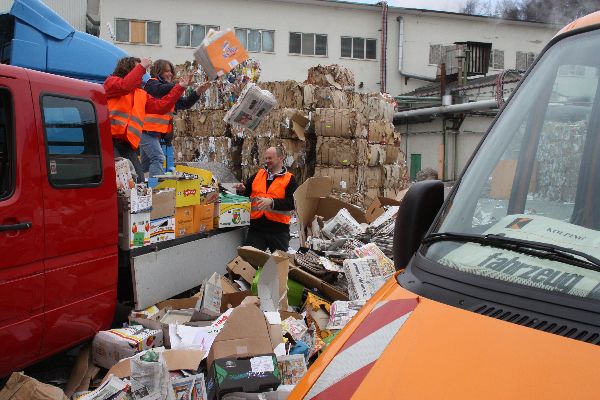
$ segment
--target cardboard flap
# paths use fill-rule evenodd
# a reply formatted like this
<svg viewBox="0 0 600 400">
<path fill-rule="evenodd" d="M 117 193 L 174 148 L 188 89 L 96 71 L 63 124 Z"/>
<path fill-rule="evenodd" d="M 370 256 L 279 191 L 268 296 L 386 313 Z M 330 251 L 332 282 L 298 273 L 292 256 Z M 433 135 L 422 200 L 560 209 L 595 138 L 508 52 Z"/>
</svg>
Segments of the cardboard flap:
<svg viewBox="0 0 600 400">
<path fill-rule="evenodd" d="M 378 197 L 372 202 L 365 213 L 366 222 L 370 224 L 374 221 L 381 215 L 385 212 L 384 206 L 399 206 L 401 203 L 401 201 L 384 197 Z"/>
<path fill-rule="evenodd" d="M 243 246 L 238 248 L 238 255 L 246 261 L 256 268 L 262 268 L 268 260 L 270 258 L 270 254 L 255 248 L 251 246 Z"/>
<path fill-rule="evenodd" d="M 214 343 L 237 339 L 261 337 L 269 337 L 268 324 L 262 311 L 257 307 L 253 305 L 248 305 L 235 308 L 229 317 L 224 327 L 215 339 Z"/>
<path fill-rule="evenodd" d="M 309 123 L 309 119 L 305 117 L 302 113 L 298 112 L 291 118 L 292 128 L 294 132 L 300 140 L 305 141 L 305 131 L 306 127 Z"/>
<path fill-rule="evenodd" d="M 232 274 L 241 276 L 244 281 L 251 284 L 253 280 L 256 273 L 256 269 L 249 263 L 245 261 L 242 257 L 238 256 L 227 265 L 227 268 Z"/>
<path fill-rule="evenodd" d="M 322 216 L 326 221 L 336 216 L 339 211 L 344 208 L 348 210 L 348 211 L 357 222 L 362 223 L 366 223 L 366 216 L 364 212 L 358 207 L 350 204 L 338 199 L 331 197 L 327 197 L 329 198 L 321 199 L 312 216 L 313 217 L 316 215 Z M 309 224 L 312 220 L 312 218 L 308 220 L 305 222 Z"/>
<path fill-rule="evenodd" d="M 205 355 L 205 351 L 195 350 L 165 350 L 162 354 L 165 360 L 167 367 L 170 371 L 183 370 L 191 370 L 196 371 Z M 131 376 L 130 359 L 123 359 L 110 369 L 103 380 L 103 383 L 111 374 L 122 379 Z"/>
<path fill-rule="evenodd" d="M 288 268 L 289 262 L 287 257 L 271 256 L 264 266 L 258 284 L 258 295 L 260 299 L 260 306 L 262 311 L 271 312 L 276 312 L 281 309 L 288 310 L 287 290 Z"/>
</svg>

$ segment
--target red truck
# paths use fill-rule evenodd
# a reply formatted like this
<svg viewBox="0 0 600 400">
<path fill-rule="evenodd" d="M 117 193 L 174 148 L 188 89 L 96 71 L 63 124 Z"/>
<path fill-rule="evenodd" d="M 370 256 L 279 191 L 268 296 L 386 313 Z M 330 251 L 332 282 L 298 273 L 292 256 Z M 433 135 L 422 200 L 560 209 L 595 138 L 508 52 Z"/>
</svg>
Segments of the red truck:
<svg viewBox="0 0 600 400">
<path fill-rule="evenodd" d="M 0 342 L 0 377 L 92 337 L 99 330 L 109 328 L 114 315 L 117 299 L 118 247 L 116 188 L 112 144 L 106 99 L 101 85 L 6 65 L 0 65 Z"/>
</svg>

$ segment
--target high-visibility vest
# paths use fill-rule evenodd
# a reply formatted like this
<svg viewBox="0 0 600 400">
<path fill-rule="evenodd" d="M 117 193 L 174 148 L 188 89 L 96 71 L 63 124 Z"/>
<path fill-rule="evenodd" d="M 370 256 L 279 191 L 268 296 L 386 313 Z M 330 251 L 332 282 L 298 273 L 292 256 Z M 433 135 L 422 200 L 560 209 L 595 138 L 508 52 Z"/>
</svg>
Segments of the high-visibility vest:
<svg viewBox="0 0 600 400">
<path fill-rule="evenodd" d="M 261 198 L 284 199 L 286 189 L 293 174 L 286 172 L 283 176 L 279 176 L 275 178 L 267 190 L 267 171 L 261 168 L 257 173 L 252 184 L 251 199 L 253 203 L 251 214 L 251 219 L 260 219 L 263 215 L 269 220 L 286 224 L 290 224 L 291 218 L 291 212 L 274 210 L 259 210 L 254 207 L 254 202 L 256 198 Z"/>
<path fill-rule="evenodd" d="M 113 138 L 128 141 L 133 149 L 137 149 L 140 141 L 142 132 L 144 128 L 145 108 L 148 96 L 144 90 L 137 88 L 133 93 L 117 98 L 107 99 L 108 106 L 111 125 L 111 131 Z"/>
<path fill-rule="evenodd" d="M 164 114 L 146 114 L 144 121 L 144 130 L 150 132 L 160 132 L 162 137 L 172 132 L 172 123 L 174 112 L 175 107 L 173 106 L 168 113 Z M 151 79 L 158 80 L 155 78 L 151 78 Z"/>
</svg>

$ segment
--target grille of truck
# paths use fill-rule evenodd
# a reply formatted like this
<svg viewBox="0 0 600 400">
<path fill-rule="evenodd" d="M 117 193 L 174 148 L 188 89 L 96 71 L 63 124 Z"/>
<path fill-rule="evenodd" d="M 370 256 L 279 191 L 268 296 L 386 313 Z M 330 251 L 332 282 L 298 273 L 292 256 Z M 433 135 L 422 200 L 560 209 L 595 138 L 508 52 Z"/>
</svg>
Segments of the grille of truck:
<svg viewBox="0 0 600 400">
<path fill-rule="evenodd" d="M 495 305 L 483 304 L 471 309 L 473 312 L 490 317 L 523 326 L 569 338 L 597 345 L 600 345 L 600 328 L 582 324 L 567 320 L 540 314 L 523 311 L 511 308 L 497 306 Z"/>
</svg>

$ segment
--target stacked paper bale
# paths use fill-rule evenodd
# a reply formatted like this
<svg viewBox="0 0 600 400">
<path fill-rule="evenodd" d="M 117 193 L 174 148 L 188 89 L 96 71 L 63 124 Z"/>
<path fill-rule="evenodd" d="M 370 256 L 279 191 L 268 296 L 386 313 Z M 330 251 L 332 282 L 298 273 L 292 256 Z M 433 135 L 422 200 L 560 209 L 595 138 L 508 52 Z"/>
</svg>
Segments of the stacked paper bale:
<svg viewBox="0 0 600 400">
<path fill-rule="evenodd" d="M 380 196 L 395 197 L 397 192 L 405 187 L 408 181 L 404 155 L 400 149 L 400 138 L 393 126 L 394 103 L 391 97 L 377 93 L 360 93 L 354 90 L 354 78 L 351 72 L 345 68 L 334 65 L 313 67 L 309 70 L 307 83 L 300 83 L 295 81 L 259 82 L 259 87 L 272 93 L 278 102 L 277 106 L 254 131 L 230 128 L 222 120 L 227 105 L 222 101 L 210 101 L 204 109 L 184 113 L 178 116 L 175 122 L 178 138 L 174 141 L 176 158 L 180 161 L 208 161 L 219 162 L 231 167 L 237 175 L 244 179 L 257 171 L 263 164 L 264 151 L 270 146 L 282 146 L 286 151 L 285 164 L 301 183 L 310 176 L 327 176 L 332 177 L 336 194 L 357 205 L 368 205 L 373 198 Z M 298 115 L 309 118 L 311 122 L 301 138 L 293 129 L 292 118 Z"/>
</svg>

